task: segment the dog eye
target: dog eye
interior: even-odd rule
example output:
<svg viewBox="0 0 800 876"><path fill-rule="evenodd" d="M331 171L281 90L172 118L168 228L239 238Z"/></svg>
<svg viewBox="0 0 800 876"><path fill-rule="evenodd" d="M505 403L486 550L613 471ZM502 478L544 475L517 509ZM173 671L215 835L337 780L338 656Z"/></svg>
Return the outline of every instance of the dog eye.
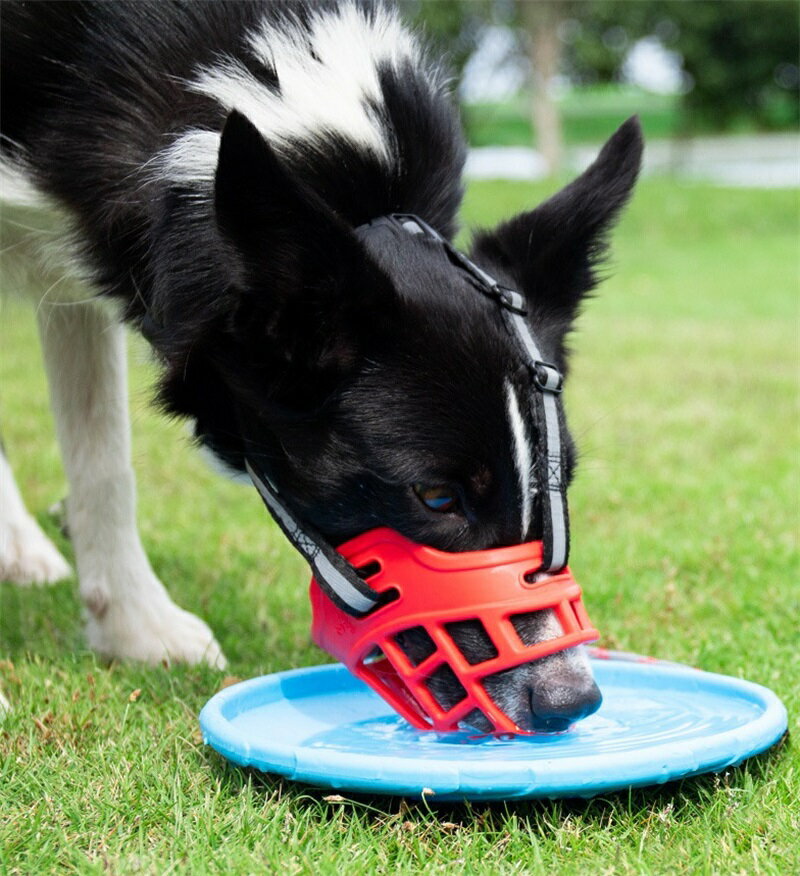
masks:
<svg viewBox="0 0 800 876"><path fill-rule="evenodd" d="M458 506L458 499L453 489L445 485L441 485L430 487L418 483L413 485L414 491L420 500L431 510L439 512L445 512L453 510Z"/></svg>

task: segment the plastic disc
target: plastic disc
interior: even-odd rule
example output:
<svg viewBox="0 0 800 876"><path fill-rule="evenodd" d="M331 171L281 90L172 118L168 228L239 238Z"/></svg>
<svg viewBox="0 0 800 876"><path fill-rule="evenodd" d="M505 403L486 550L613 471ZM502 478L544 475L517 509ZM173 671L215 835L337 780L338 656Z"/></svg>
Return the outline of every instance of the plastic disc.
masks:
<svg viewBox="0 0 800 876"><path fill-rule="evenodd" d="M204 742L235 763L328 789L445 799L483 799L588 797L609 791L661 783L694 774L722 770L772 746L787 731L787 711L773 691L747 681L646 658L600 652L604 658L592 657L595 678L605 698L599 711L564 733L495 738L464 732L442 734L414 729L373 692L338 663L272 674L228 687L212 697L200 714Z"/></svg>

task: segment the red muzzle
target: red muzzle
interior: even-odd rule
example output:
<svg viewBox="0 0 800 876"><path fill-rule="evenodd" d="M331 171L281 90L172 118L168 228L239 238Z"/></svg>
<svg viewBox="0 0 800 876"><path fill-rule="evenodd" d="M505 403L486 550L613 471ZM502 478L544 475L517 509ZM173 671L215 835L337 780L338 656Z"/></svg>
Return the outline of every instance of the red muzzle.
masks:
<svg viewBox="0 0 800 876"><path fill-rule="evenodd" d="M497 733L525 733L491 700L482 683L486 677L598 638L582 604L581 591L568 569L540 581L531 580L543 561L541 541L482 551L450 553L417 544L387 528L369 531L341 546L338 551L363 573L370 587L378 593L395 592L396 598L359 619L338 608L312 578L310 589L313 640L379 693L398 712L417 728L452 732L476 709L483 713ZM452 624L465 621L479 622L494 646L497 655L473 665L461 651L447 629ZM552 608L561 624L561 636L525 646L512 623L515 616ZM447 710L441 706L430 690L431 676L446 665L453 671L466 693L462 700ZM397 635L421 627L436 648L416 666L396 642Z"/></svg>

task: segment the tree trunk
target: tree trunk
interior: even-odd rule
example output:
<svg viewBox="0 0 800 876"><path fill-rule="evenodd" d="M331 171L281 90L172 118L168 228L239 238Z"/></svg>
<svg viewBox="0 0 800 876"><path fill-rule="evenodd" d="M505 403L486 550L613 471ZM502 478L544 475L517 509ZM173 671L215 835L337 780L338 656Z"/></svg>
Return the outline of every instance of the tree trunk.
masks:
<svg viewBox="0 0 800 876"><path fill-rule="evenodd" d="M563 160L563 139L560 113L553 99L552 93L555 79L558 73L561 56L561 42L558 35L558 26L562 16L562 4L556 0L519 0L520 17L525 33L532 74L531 119L533 124L536 147L543 157L550 175L556 174L560 170Z"/></svg>

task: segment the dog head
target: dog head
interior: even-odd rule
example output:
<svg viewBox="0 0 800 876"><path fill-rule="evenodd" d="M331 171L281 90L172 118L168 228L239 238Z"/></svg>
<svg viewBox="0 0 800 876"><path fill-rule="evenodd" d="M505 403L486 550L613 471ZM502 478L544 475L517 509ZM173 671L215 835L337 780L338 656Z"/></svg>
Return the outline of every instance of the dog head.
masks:
<svg viewBox="0 0 800 876"><path fill-rule="evenodd" d="M441 244L409 234L361 234L326 202L326 193L294 175L245 117L233 113L223 130L215 184L215 209L225 278L212 328L194 340L191 355L176 358L164 392L171 408L196 417L198 438L231 469L243 472L245 453L265 470L301 516L336 544L373 527L387 526L418 542L453 551L482 549L541 538L538 500L530 473L538 443L525 401L531 390L529 375L495 303L475 289L464 272L454 268ZM589 169L545 203L475 237L470 255L477 265L526 297L529 325L545 357L566 372L566 339L583 300L595 285L609 230L629 196L639 169L642 145L639 123L633 118L616 131ZM522 727L557 727L596 708L600 698L586 663L578 653L563 652L490 679L489 692ZM554 619L542 612L523 623L520 635L531 642L552 636ZM480 636L466 624L461 634L464 649L481 649ZM575 449L567 440L568 476L574 471ZM448 680L443 678L437 697L448 705ZM409 654L424 646L409 640Z"/></svg>

